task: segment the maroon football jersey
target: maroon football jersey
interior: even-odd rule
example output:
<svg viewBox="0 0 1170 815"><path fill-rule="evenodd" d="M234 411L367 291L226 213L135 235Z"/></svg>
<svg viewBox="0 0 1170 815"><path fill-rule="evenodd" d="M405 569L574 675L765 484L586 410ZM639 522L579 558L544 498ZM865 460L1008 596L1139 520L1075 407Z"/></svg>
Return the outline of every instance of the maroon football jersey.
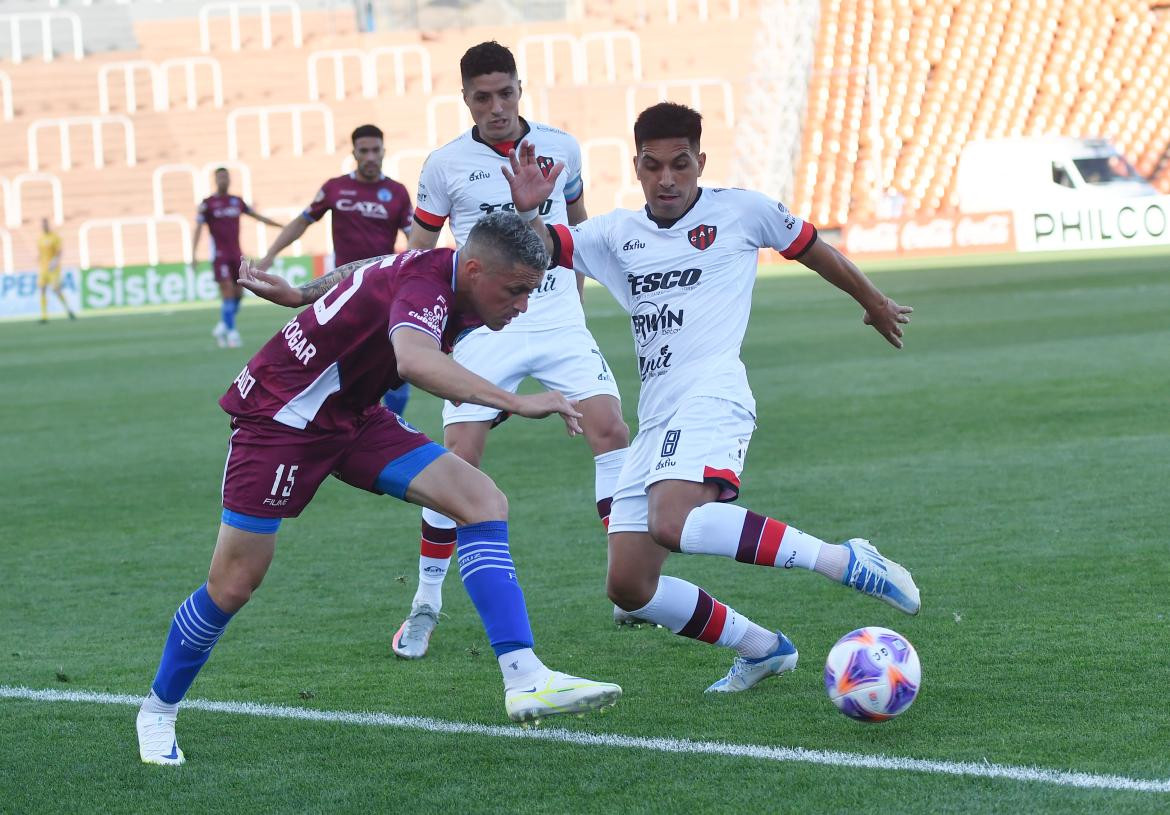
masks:
<svg viewBox="0 0 1170 815"><path fill-rule="evenodd" d="M336 267L350 262L393 253L398 230L404 230L411 224L413 215L410 197L405 187L398 182L385 176L373 183L362 181L355 172L326 181L302 216L312 222L319 220L328 210L332 210L332 234Z"/></svg>
<svg viewBox="0 0 1170 815"><path fill-rule="evenodd" d="M233 260L237 262L242 255L239 239L239 229L240 219L243 214L251 214L252 210L240 197L233 195L216 195L205 198L199 205L197 217L198 222L207 224L211 239L212 248L211 253L213 264L215 260Z"/></svg>
<svg viewBox="0 0 1170 815"><path fill-rule="evenodd" d="M481 324L474 314L453 313L456 254L452 249L437 249L429 251L410 251L360 268L291 320L252 358L219 401L225 412L240 417L264 417L301 430L311 425L322 430L351 429L363 413L376 408L384 392L402 385L391 340L394 329L419 330L433 337L448 354L460 330Z"/></svg>

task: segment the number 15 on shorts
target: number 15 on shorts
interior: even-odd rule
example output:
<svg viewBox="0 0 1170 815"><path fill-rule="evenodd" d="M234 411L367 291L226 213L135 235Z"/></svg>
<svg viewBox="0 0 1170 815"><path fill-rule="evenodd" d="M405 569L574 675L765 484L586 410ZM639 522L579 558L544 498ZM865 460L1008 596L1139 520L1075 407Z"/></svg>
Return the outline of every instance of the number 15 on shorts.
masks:
<svg viewBox="0 0 1170 815"><path fill-rule="evenodd" d="M264 504L268 506L283 506L287 504L295 483L295 475L300 465L290 465L280 464L276 469L269 497L264 500Z"/></svg>

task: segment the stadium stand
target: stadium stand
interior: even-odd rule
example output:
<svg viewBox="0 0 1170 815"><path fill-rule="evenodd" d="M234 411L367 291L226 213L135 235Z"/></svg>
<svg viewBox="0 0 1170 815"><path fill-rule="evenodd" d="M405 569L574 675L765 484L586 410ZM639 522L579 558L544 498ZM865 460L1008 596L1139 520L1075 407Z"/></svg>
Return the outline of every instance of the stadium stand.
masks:
<svg viewBox="0 0 1170 815"><path fill-rule="evenodd" d="M469 124L459 97L458 59L469 43L495 38L513 47L523 68L523 114L570 130L585 146L591 211L639 202L629 171L631 112L664 97L696 105L706 116L707 183L759 184L743 154L759 127L762 78L747 71L762 28L776 25L775 8L793 3L698 0L600 0L582 18L453 29L361 31L352 5L309 1L66 3L0 1L0 130L10 148L0 154L4 211L17 268L31 268L38 218L49 214L63 225L66 264L80 260L79 229L91 219L180 217L191 221L210 169L226 162L233 170L233 187L262 212L297 213L324 179L342 172L351 128L369 120L386 131L389 170L413 191L422 156ZM1170 190L1170 74L1164 68L1170 48L1170 12L1147 0L821 0L805 0L815 52L790 112L793 170L768 187L823 228L875 214L887 192L900 195L908 212L946 211L955 207L955 169L961 148L969 138L1054 133L1109 137L1162 192ZM4 25L4 14L78 14L83 51L75 60L72 23L53 22L44 41L38 24ZM177 228L159 230L157 253L177 261L187 250ZM308 110L297 126L287 114L263 123L248 113L264 109ZM125 230L125 258L150 254L144 236ZM328 229L315 229L304 236L305 251L328 252ZM113 262L113 246L103 246L95 231L89 255L94 263ZM245 229L244 251L262 250L254 230ZM86 122L62 130L59 120Z"/></svg>

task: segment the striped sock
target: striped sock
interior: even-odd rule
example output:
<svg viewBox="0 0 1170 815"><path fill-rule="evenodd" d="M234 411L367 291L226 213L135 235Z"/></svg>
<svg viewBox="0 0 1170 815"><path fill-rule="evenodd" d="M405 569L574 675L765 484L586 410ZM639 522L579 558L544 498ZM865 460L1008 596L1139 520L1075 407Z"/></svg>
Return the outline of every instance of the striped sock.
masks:
<svg viewBox="0 0 1170 815"><path fill-rule="evenodd" d="M188 690L233 615L225 613L217 607L210 597L205 583L189 596L175 613L152 688L156 696L166 704L177 704Z"/></svg>
<svg viewBox="0 0 1170 815"><path fill-rule="evenodd" d="M835 571L838 561L836 550L844 551L840 545L829 544L784 523L727 503L708 503L692 510L686 520L681 537L680 546L682 552L716 555L733 558L741 562L788 569L797 568L820 571L833 579L833 575L818 568L818 557ZM836 575L835 579L840 580L842 575ZM849 559L846 551L845 562Z"/></svg>
<svg viewBox="0 0 1170 815"><path fill-rule="evenodd" d="M457 528L458 554L461 579L480 617L496 656L526 648L532 648L534 643L523 594L516 575L508 544L508 526L506 521L489 521Z"/></svg>
<svg viewBox="0 0 1170 815"><path fill-rule="evenodd" d="M413 602L415 605L424 604L430 605L437 612L442 608L442 588L456 544L456 527L455 522L432 510L423 509L421 525L419 571L419 582Z"/></svg>
<svg viewBox="0 0 1170 815"><path fill-rule="evenodd" d="M776 637L774 633L760 626L719 601L697 586L686 581L668 576L661 576L655 593L648 605L630 613L639 618L661 625L682 636L716 645L735 648L741 655L753 658L764 656L776 647Z"/></svg>
<svg viewBox="0 0 1170 815"><path fill-rule="evenodd" d="M608 530L612 499L626 456L626 447L595 456L595 492L597 511L603 525Z"/></svg>

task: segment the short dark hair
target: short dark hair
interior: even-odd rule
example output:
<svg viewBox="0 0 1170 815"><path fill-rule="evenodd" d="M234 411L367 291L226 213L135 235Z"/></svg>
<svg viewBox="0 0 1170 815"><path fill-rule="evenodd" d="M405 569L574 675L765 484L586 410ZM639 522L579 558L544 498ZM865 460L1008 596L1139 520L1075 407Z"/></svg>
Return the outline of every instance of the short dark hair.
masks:
<svg viewBox="0 0 1170 815"><path fill-rule="evenodd" d="M482 217L472 228L462 250L470 256L482 258L484 253L493 255L500 260L509 264L518 263L529 268L542 271L548 268L549 257L541 237L516 214L508 211L498 211Z"/></svg>
<svg viewBox="0 0 1170 815"><path fill-rule="evenodd" d="M634 134L636 149L640 151L644 143L649 140L668 138L686 138L693 149L699 149L702 129L702 117L700 113L685 105L669 102L662 102L646 109L638 116L634 126Z"/></svg>
<svg viewBox="0 0 1170 815"><path fill-rule="evenodd" d="M372 124L365 124L356 128L351 135L351 143L356 147L356 142L359 138L370 137L376 138L380 140L384 139L383 130Z"/></svg>
<svg viewBox="0 0 1170 815"><path fill-rule="evenodd" d="M461 79L465 86L470 80L476 77L497 72L505 73L515 78L517 74L516 62L513 55L508 48L493 40L480 43L468 49L460 60Z"/></svg>
<svg viewBox="0 0 1170 815"><path fill-rule="evenodd" d="M222 166L215 168L214 173L215 174L217 174L221 172L227 173L229 172L227 168Z"/></svg>

